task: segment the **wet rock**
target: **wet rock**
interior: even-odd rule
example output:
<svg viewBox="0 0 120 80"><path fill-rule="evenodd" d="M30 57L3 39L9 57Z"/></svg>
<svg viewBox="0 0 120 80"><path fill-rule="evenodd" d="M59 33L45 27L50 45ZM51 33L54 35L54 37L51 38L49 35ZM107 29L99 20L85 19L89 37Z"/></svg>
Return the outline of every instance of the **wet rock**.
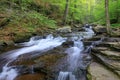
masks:
<svg viewBox="0 0 120 80"><path fill-rule="evenodd" d="M5 45L6 47L7 45L4 41L0 41L0 54L1 52Z"/></svg>
<svg viewBox="0 0 120 80"><path fill-rule="evenodd" d="M20 66L21 65L17 66L13 66L12 68L16 68L19 74L20 75L27 74L31 73L31 71L30 67L22 65Z"/></svg>
<svg viewBox="0 0 120 80"><path fill-rule="evenodd" d="M98 63L94 62L92 62L89 66L87 70L88 70L88 75L87 76L88 80L119 80L120 78L112 72L106 68L102 65Z"/></svg>
<svg viewBox="0 0 120 80"><path fill-rule="evenodd" d="M96 47L98 48L94 48L91 50L95 53L92 54L97 55L95 54L103 55L111 59L115 59L120 60L120 53L116 51L112 51L108 49L110 48L102 47Z"/></svg>
<svg viewBox="0 0 120 80"><path fill-rule="evenodd" d="M15 35L13 41L16 43L20 43L28 41L29 39L32 35L32 33L28 33L24 34L19 34Z"/></svg>
<svg viewBox="0 0 120 80"><path fill-rule="evenodd" d="M96 58L98 58L101 62L103 64L114 72L118 75L120 76L119 70L120 72L120 61L112 60L107 58L107 57L99 55L98 53L96 56Z"/></svg>
<svg viewBox="0 0 120 80"><path fill-rule="evenodd" d="M91 57L90 55L86 54L82 54L81 57L82 55L82 60L80 60L80 67L79 68L83 70L87 70L86 69L90 63L92 58Z"/></svg>
<svg viewBox="0 0 120 80"><path fill-rule="evenodd" d="M78 32L83 31L81 32L85 31L82 26L82 24L75 24L74 26L73 24L72 31L73 32Z"/></svg>
<svg viewBox="0 0 120 80"><path fill-rule="evenodd" d="M67 41L63 43L62 46L65 47L69 47L74 45L74 42L72 41Z"/></svg>
<svg viewBox="0 0 120 80"><path fill-rule="evenodd" d="M45 67L44 63L40 62L38 63L33 65L32 67L34 72L41 72L45 74L49 73L48 72L46 68Z"/></svg>
<svg viewBox="0 0 120 80"><path fill-rule="evenodd" d="M106 27L104 26L98 25L93 28L93 29L96 33L97 34L102 34L107 32Z"/></svg>
<svg viewBox="0 0 120 80"><path fill-rule="evenodd" d="M80 24L74 24L73 26L77 28L80 28L84 25Z"/></svg>
<svg viewBox="0 0 120 80"><path fill-rule="evenodd" d="M0 46L6 46L7 45L4 41L0 41Z"/></svg>
<svg viewBox="0 0 120 80"><path fill-rule="evenodd" d="M115 50L120 52L120 45L118 44L114 45L111 45L111 49L112 48Z"/></svg>
<svg viewBox="0 0 120 80"><path fill-rule="evenodd" d="M59 33L68 33L72 32L72 31L70 26L65 26L61 28L56 29L58 30L55 30Z"/></svg>
<svg viewBox="0 0 120 80"><path fill-rule="evenodd" d="M16 77L15 80L46 80L45 77L45 75L41 73L37 73L35 74L27 74L19 76Z"/></svg>
<svg viewBox="0 0 120 80"><path fill-rule="evenodd" d="M83 41L84 45L84 46L88 46L92 44L93 41Z"/></svg>
<svg viewBox="0 0 120 80"><path fill-rule="evenodd" d="M114 57L112 58L120 59L120 52L112 51L101 51L101 54L105 55L109 57Z"/></svg>
<svg viewBox="0 0 120 80"><path fill-rule="evenodd" d="M14 45L14 42L12 41L6 41L5 43L8 45Z"/></svg>
<svg viewBox="0 0 120 80"><path fill-rule="evenodd" d="M112 29L112 35L110 36L119 37L120 37L120 28L115 28L117 29Z"/></svg>
<svg viewBox="0 0 120 80"><path fill-rule="evenodd" d="M97 36L99 37L94 37L89 39L85 39L85 41L96 41L100 40L103 36Z"/></svg>
<svg viewBox="0 0 120 80"><path fill-rule="evenodd" d="M104 42L120 42L120 38L116 37L106 37L104 40Z"/></svg>

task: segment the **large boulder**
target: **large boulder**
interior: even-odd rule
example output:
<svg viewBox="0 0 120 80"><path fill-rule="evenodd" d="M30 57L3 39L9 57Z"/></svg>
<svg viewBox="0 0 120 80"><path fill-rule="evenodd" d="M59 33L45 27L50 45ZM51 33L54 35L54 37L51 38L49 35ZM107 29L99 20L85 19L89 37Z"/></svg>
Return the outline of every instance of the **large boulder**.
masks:
<svg viewBox="0 0 120 80"><path fill-rule="evenodd" d="M120 28L114 28L113 27L111 36L120 37Z"/></svg>
<svg viewBox="0 0 120 80"><path fill-rule="evenodd" d="M45 77L46 76L42 73L37 73L35 74L27 74L19 76L16 77L15 80L46 80Z"/></svg>
<svg viewBox="0 0 120 80"><path fill-rule="evenodd" d="M72 32L72 31L70 26L65 26L61 28L56 29L58 30L55 30L59 33L68 33Z"/></svg>
<svg viewBox="0 0 120 80"><path fill-rule="evenodd" d="M105 26L98 25L94 27L93 26L93 30L98 34L106 33L107 31Z"/></svg>

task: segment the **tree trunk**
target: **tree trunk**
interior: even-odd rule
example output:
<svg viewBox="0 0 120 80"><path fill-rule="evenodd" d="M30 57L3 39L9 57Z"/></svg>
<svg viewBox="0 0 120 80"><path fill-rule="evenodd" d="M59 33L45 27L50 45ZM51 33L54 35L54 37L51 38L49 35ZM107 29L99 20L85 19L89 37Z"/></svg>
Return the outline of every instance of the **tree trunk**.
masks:
<svg viewBox="0 0 120 80"><path fill-rule="evenodd" d="M75 5L74 3L74 10L71 14L70 17L71 15L71 26L74 25L75 21L74 23L75 20L74 17L74 13L76 13L75 10L77 7L76 3ZM75 4L77 0L74 0L74 2Z"/></svg>
<svg viewBox="0 0 120 80"><path fill-rule="evenodd" d="M105 0L105 9L106 19L106 23L107 33L110 34L111 34L110 22L109 13L109 0Z"/></svg>
<svg viewBox="0 0 120 80"><path fill-rule="evenodd" d="M66 25L68 13L69 7L69 0L66 0L66 4L64 13L63 20L63 25Z"/></svg>
<svg viewBox="0 0 120 80"><path fill-rule="evenodd" d="M117 17L116 15L117 19L117 22L120 22L120 17L119 13L120 15L119 10L119 1L117 0L117 4L116 11L117 9L116 13Z"/></svg>

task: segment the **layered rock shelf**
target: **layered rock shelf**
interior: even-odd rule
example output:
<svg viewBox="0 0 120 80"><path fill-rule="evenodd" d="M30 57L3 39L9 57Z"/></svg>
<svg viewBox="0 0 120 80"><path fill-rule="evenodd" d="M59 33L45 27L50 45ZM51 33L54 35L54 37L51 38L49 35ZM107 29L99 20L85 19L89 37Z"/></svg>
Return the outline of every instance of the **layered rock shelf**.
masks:
<svg viewBox="0 0 120 80"><path fill-rule="evenodd" d="M87 74L88 80L120 80L120 38L105 38L102 43L98 45L92 49L92 54L91 54L93 57L93 59L91 63L88 67L87 72L88 70L88 76Z"/></svg>

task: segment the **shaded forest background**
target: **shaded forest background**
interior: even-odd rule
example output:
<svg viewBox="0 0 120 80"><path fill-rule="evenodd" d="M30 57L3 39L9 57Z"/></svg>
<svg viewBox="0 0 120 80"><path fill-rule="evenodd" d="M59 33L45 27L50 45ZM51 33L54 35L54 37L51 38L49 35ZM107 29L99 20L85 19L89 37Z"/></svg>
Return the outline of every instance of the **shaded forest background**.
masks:
<svg viewBox="0 0 120 80"><path fill-rule="evenodd" d="M64 25L64 24L73 26L75 24L83 24L88 23L98 25L96 24L104 25L106 24L105 9L105 0L0 0L0 41L4 41L6 40L10 41L11 40L16 41L22 39L27 36L30 36L31 34L41 33L41 34L46 31L47 32L51 32L47 29L51 29L53 30ZM109 0L109 11L111 27L120 27L120 0ZM66 13L66 9L67 7L67 11Z"/></svg>
<svg viewBox="0 0 120 80"><path fill-rule="evenodd" d="M9 14L11 13L12 15L13 13L12 18L16 18L17 21L21 20L19 19L25 17L31 18L44 19L39 21L42 23L47 23L49 25L54 27L56 25L52 25L56 22L60 24L62 22L65 8L66 4L66 0L1 0L0 3L1 10L0 11L4 13L4 12L7 8L9 10L8 12ZM68 5L69 6L67 20L67 24L69 24L73 22L78 23L84 24L85 23L103 24L105 24L105 1L103 0L69 0ZM120 0L109 0L109 11L111 24L118 23L120 22ZM53 19L49 21L51 22L46 22L49 20L45 20L49 18L50 19ZM31 24L28 25L32 26Z"/></svg>

